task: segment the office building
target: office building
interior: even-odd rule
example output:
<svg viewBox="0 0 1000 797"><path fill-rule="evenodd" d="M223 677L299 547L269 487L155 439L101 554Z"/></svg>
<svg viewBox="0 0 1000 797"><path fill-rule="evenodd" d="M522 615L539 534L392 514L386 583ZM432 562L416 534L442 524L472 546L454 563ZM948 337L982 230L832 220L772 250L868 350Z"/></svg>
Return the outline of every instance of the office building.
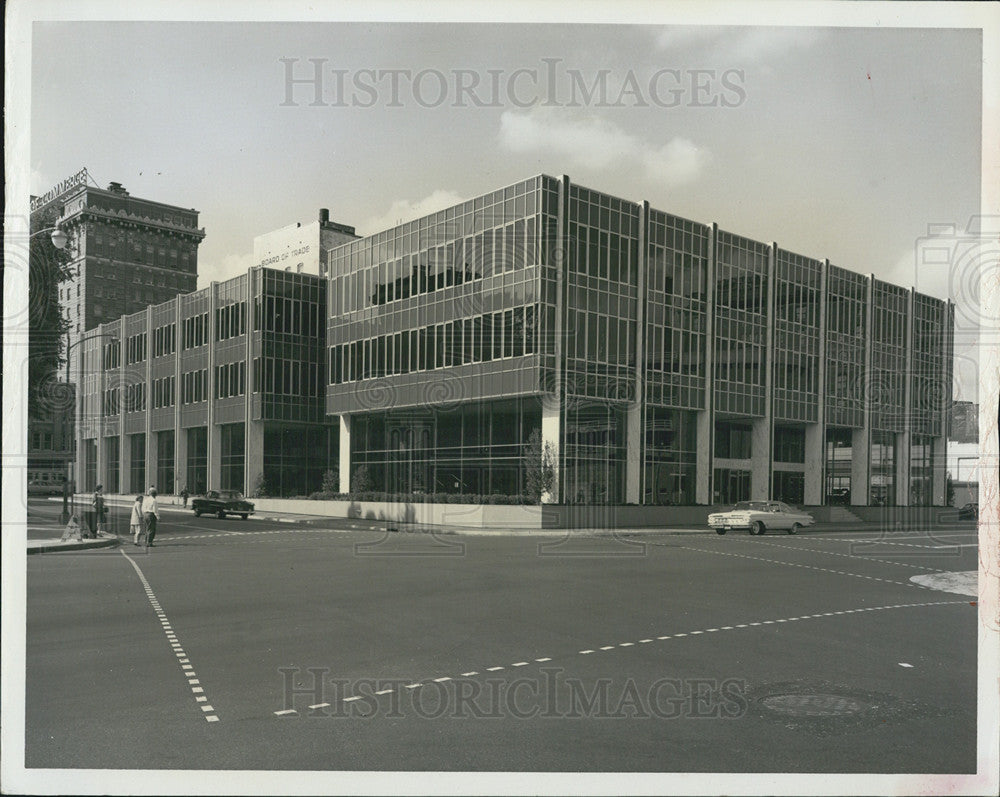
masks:
<svg viewBox="0 0 1000 797"><path fill-rule="evenodd" d="M524 494L529 441L536 430L554 466L555 485L545 499L560 503L711 504L772 497L799 504L943 504L945 492L945 448L950 408L953 312L951 304L831 264L634 202L541 175L383 232L334 247L325 255L323 355L318 365L325 388L312 435L325 427L326 467L335 461L343 491L363 465L374 489L402 493ZM247 377L250 393L235 403L246 411L193 417L173 409L174 434L204 421L219 443L205 474L209 488L238 482L236 469L226 474L224 433L218 425L246 423L242 464L245 487L284 451L251 441L255 405L276 401L277 382ZM220 385L232 380L208 354L200 395L221 409ZM205 306L207 345L219 347L220 299ZM153 330L158 322L126 319L125 338ZM184 296L173 310L177 328L196 314ZM81 456L98 449L95 424L80 445ZM129 435L119 416L119 427L104 425L104 438ZM91 472L112 460L94 452ZM253 308L264 288L240 301ZM147 469L155 461L146 437ZM310 473L309 491L320 486Z"/></svg>

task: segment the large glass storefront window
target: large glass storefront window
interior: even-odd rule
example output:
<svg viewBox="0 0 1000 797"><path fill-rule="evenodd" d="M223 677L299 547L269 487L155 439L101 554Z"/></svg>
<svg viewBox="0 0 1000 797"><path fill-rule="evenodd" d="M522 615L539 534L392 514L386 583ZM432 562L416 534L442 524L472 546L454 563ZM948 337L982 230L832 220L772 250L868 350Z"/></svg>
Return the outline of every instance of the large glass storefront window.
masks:
<svg viewBox="0 0 1000 797"><path fill-rule="evenodd" d="M695 503L696 457L696 412L673 410L661 408L649 408L646 417L646 434L645 491L644 504L682 505Z"/></svg>
<svg viewBox="0 0 1000 797"><path fill-rule="evenodd" d="M780 470L773 473L772 494L773 500L781 501L795 505L800 505L804 503L804 473L797 471L784 471Z"/></svg>
<svg viewBox="0 0 1000 797"><path fill-rule="evenodd" d="M106 449L106 464L104 481L103 482L105 495L119 492L120 459L120 437L110 437L105 439Z"/></svg>
<svg viewBox="0 0 1000 797"><path fill-rule="evenodd" d="M175 457L174 434L173 430L157 432L157 466L156 483L159 490L169 493L180 492L176 489L174 467Z"/></svg>
<svg viewBox="0 0 1000 797"><path fill-rule="evenodd" d="M714 454L715 458L734 459L751 459L751 445L752 429L750 424L727 421L715 421L715 437Z"/></svg>
<svg viewBox="0 0 1000 797"><path fill-rule="evenodd" d="M476 403L464 403L448 410L408 410L352 416L351 439L352 484L358 468L365 466L371 490L398 493L442 493L484 495L515 495L524 493L525 449L531 431L541 428L541 409L537 399L528 398Z"/></svg>
<svg viewBox="0 0 1000 797"><path fill-rule="evenodd" d="M878 431L872 434L871 455L871 473L870 504L874 506L885 505L896 505L895 484L896 480L895 433Z"/></svg>
<svg viewBox="0 0 1000 797"><path fill-rule="evenodd" d="M146 471L145 467L146 441L146 434L136 434L129 437L130 449L129 490L137 492L145 492Z"/></svg>
<svg viewBox="0 0 1000 797"><path fill-rule="evenodd" d="M187 459L186 463L187 479L187 488L192 494L197 495L203 494L207 489L207 427L194 427L186 430L187 438Z"/></svg>
<svg viewBox="0 0 1000 797"><path fill-rule="evenodd" d="M914 506L930 506L932 499L932 445L930 437L914 435L911 441L910 458L910 504Z"/></svg>
<svg viewBox="0 0 1000 797"><path fill-rule="evenodd" d="M828 427L826 431L825 449L826 471L826 504L851 504L851 479L853 451L852 444L852 429Z"/></svg>
<svg viewBox="0 0 1000 797"><path fill-rule="evenodd" d="M729 505L750 499L751 479L751 470L723 469L714 469L713 476L714 489L713 494L713 503L718 504Z"/></svg>
<svg viewBox="0 0 1000 797"><path fill-rule="evenodd" d="M221 489L242 491L244 484L245 462L245 424L241 423L220 425L221 465L220 481Z"/></svg>
<svg viewBox="0 0 1000 797"><path fill-rule="evenodd" d="M263 468L264 488L268 496L284 497L305 496L322 489L324 471L338 469L338 429L325 426L309 426L285 424L265 424L263 440Z"/></svg>
<svg viewBox="0 0 1000 797"><path fill-rule="evenodd" d="M563 471L563 489L565 503L596 504L618 504L623 502L626 454L625 437L625 408L609 404L587 403L566 411L565 448Z"/></svg>

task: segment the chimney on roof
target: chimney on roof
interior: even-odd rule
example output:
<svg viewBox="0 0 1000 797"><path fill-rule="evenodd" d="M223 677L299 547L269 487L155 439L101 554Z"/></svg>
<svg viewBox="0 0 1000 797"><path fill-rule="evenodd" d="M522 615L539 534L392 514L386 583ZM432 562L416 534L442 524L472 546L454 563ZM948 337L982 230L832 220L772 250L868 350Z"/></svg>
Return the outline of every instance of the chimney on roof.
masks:
<svg viewBox="0 0 1000 797"><path fill-rule="evenodd" d="M321 225L329 222L329 210L326 208L321 208L319 211L319 220Z"/></svg>
<svg viewBox="0 0 1000 797"><path fill-rule="evenodd" d="M108 191L116 194L124 196L128 196L129 194L122 184L118 182L111 182L108 187Z"/></svg>

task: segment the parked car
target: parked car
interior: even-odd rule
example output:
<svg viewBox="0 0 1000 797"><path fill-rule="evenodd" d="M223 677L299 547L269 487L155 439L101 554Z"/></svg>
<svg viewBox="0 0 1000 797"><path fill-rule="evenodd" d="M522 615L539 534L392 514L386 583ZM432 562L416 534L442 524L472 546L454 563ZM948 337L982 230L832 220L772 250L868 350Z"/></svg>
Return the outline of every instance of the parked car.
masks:
<svg viewBox="0 0 1000 797"><path fill-rule="evenodd" d="M962 520L965 519L978 520L978 504L974 503L966 503L958 510L958 519Z"/></svg>
<svg viewBox="0 0 1000 797"><path fill-rule="evenodd" d="M764 535L768 529L784 529L789 534L796 534L800 528L813 525L815 521L811 515L796 509L782 502L774 501L745 501L737 503L729 512L713 513L708 516L708 525L722 535L731 529L746 529L752 535Z"/></svg>
<svg viewBox="0 0 1000 797"><path fill-rule="evenodd" d="M215 491L209 490L202 496L192 498L191 507L196 517L202 514L217 514L219 518L225 518L227 514L238 515L245 520L255 511L253 503L245 500L239 491Z"/></svg>

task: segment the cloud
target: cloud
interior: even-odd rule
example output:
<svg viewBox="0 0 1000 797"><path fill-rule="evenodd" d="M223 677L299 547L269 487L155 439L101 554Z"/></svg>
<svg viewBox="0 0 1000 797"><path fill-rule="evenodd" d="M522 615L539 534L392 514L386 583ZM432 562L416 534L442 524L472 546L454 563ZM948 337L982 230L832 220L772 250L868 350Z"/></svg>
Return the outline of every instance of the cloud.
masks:
<svg viewBox="0 0 1000 797"><path fill-rule="evenodd" d="M364 236L370 235L390 228L399 224L407 222L463 202L465 198L451 190L437 189L427 196L416 201L404 199L393 201L389 208L383 215L368 218L358 229L358 234Z"/></svg>
<svg viewBox="0 0 1000 797"><path fill-rule="evenodd" d="M643 140L596 116L574 119L565 118L541 109L533 109L530 113L504 112L501 116L499 142L505 150L515 153L545 153L567 161L572 166L590 170L605 171L614 168L640 169L648 178L671 185L690 183L698 178L711 158L709 151L684 138L676 137L660 146Z"/></svg>
<svg viewBox="0 0 1000 797"><path fill-rule="evenodd" d="M693 26L673 26L665 28L656 35L656 44L662 50L673 50L697 47L706 58L714 60L725 60L733 66L749 63L762 63L789 52L808 48L817 43L825 34L822 29L811 27L721 27Z"/></svg>
<svg viewBox="0 0 1000 797"><path fill-rule="evenodd" d="M214 262L208 262L199 258L198 269L198 289L206 287L213 281L221 282L246 273L253 264L253 255L251 250L244 253L228 253L221 260Z"/></svg>

